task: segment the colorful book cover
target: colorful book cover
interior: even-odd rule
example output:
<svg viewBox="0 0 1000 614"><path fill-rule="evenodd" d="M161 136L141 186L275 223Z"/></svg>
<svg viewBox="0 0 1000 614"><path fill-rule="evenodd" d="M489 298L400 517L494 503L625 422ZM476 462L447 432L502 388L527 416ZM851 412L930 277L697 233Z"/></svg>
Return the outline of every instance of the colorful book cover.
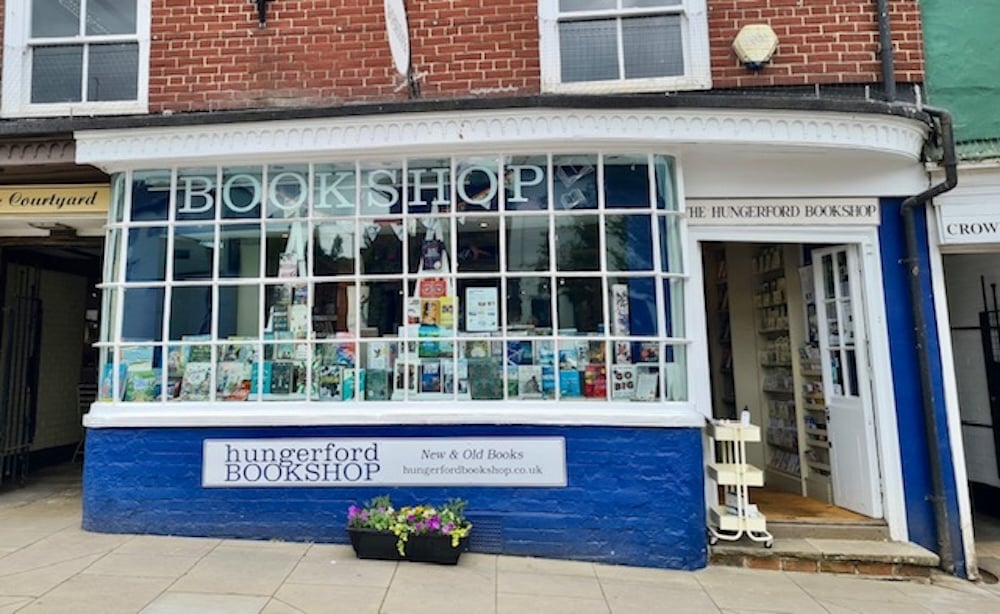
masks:
<svg viewBox="0 0 1000 614"><path fill-rule="evenodd" d="M578 356L578 350L576 346L561 348L558 351L558 363L560 371L574 371L577 369L579 361Z"/></svg>
<svg viewBox="0 0 1000 614"><path fill-rule="evenodd" d="M108 362L104 367L101 380L99 394L99 399L103 401L108 401L113 400L114 380L113 382L114 366ZM127 374L127 365L119 364L119 390L118 399L123 399Z"/></svg>
<svg viewBox="0 0 1000 614"><path fill-rule="evenodd" d="M199 401L208 400L210 395L210 380L212 367L210 362L189 362L186 365L182 379L181 388L181 399L186 400Z"/></svg>
<svg viewBox="0 0 1000 614"><path fill-rule="evenodd" d="M440 300L435 298L427 299L425 298L420 300L420 324L423 326L429 326L438 327L441 323L441 317Z"/></svg>
<svg viewBox="0 0 1000 614"><path fill-rule="evenodd" d="M612 400L630 400L635 397L636 379L635 367L631 365L613 365L611 368L611 379L610 383Z"/></svg>
<svg viewBox="0 0 1000 614"><path fill-rule="evenodd" d="M498 360L491 358L469 358L468 363L468 382L471 398L477 400L497 400L503 398L503 388L501 366Z"/></svg>
<svg viewBox="0 0 1000 614"><path fill-rule="evenodd" d="M134 369L129 366L125 382L124 401L145 402L152 402L160 400L161 379L161 369Z"/></svg>
<svg viewBox="0 0 1000 614"><path fill-rule="evenodd" d="M542 393L545 398L552 398L555 394L555 368L552 366L541 365L542 373Z"/></svg>
<svg viewBox="0 0 1000 614"><path fill-rule="evenodd" d="M488 340L477 340L466 341L465 346L465 354L467 358L474 359L488 358L490 355L490 348Z"/></svg>
<svg viewBox="0 0 1000 614"><path fill-rule="evenodd" d="M431 393L437 393L441 392L441 367L439 361L422 361L420 365L420 392Z"/></svg>
<svg viewBox="0 0 1000 614"><path fill-rule="evenodd" d="M153 346L135 346L131 347L123 347L120 352L120 363L136 369L152 369L154 350Z"/></svg>
<svg viewBox="0 0 1000 614"><path fill-rule="evenodd" d="M294 304L289 307L288 314L288 330L295 334L296 338L304 338L309 329L310 319L310 313L307 305L298 304Z"/></svg>
<svg viewBox="0 0 1000 614"><path fill-rule="evenodd" d="M334 359L337 365L338 364L349 367L354 367L356 359L356 347L354 343L340 343L335 346L335 354Z"/></svg>
<svg viewBox="0 0 1000 614"><path fill-rule="evenodd" d="M513 340L507 342L507 363L510 365L529 365L533 363L532 342L528 340Z"/></svg>
<svg viewBox="0 0 1000 614"><path fill-rule="evenodd" d="M517 367L518 373L518 396L523 399L538 398L542 398L543 374L541 365L521 365Z"/></svg>
<svg viewBox="0 0 1000 614"><path fill-rule="evenodd" d="M364 397L365 391L367 384L367 373L366 369L345 368L343 374L342 399L349 400L354 398L357 390L357 396Z"/></svg>
<svg viewBox="0 0 1000 614"><path fill-rule="evenodd" d="M208 345L191 345L185 347L185 355L183 361L186 369L186 365L190 363L206 363L211 362L212 356L212 346Z"/></svg>
<svg viewBox="0 0 1000 614"><path fill-rule="evenodd" d="M535 364L552 366L554 359L552 343L547 341L537 341L533 344L535 349Z"/></svg>
<svg viewBox="0 0 1000 614"><path fill-rule="evenodd" d="M244 391L250 390L251 363L243 361L223 361L218 363L216 378L216 389L219 397L225 399L236 398L241 396L245 399Z"/></svg>
<svg viewBox="0 0 1000 614"><path fill-rule="evenodd" d="M435 271L439 271L443 270L444 244L441 240L428 240L423 242L421 249L421 265L420 270L426 272Z"/></svg>
<svg viewBox="0 0 1000 614"><path fill-rule="evenodd" d="M364 391L364 398L368 400L388 400L390 397L390 371L383 369L366 369L366 385Z"/></svg>
<svg viewBox="0 0 1000 614"><path fill-rule="evenodd" d="M560 396L564 398L573 397L578 397L582 396L582 391L579 371L571 370L563 371L562 369L559 373L559 382Z"/></svg>
<svg viewBox="0 0 1000 614"><path fill-rule="evenodd" d="M448 296L440 297L440 326L444 328L451 328L454 326L455 306L455 302L454 297Z"/></svg>
<svg viewBox="0 0 1000 614"><path fill-rule="evenodd" d="M638 401L653 401L657 400L659 391L659 375L656 369L651 369L643 368L637 370L636 379L636 390L634 399Z"/></svg>
<svg viewBox="0 0 1000 614"><path fill-rule="evenodd" d="M418 357L423 358L437 358L440 353L438 341L420 341L418 344Z"/></svg>
<svg viewBox="0 0 1000 614"><path fill-rule="evenodd" d="M367 344L367 360L366 365L368 369L375 370L388 370L390 365L389 346L388 342L373 341Z"/></svg>
<svg viewBox="0 0 1000 614"><path fill-rule="evenodd" d="M255 362L251 366L251 394L255 394L258 392L269 394L271 391L272 361L266 361L262 363Z"/></svg>
<svg viewBox="0 0 1000 614"><path fill-rule="evenodd" d="M342 401L344 392L343 389L343 373L344 369L339 365L324 365L317 369L314 374L318 398L323 401Z"/></svg>
<svg viewBox="0 0 1000 614"><path fill-rule="evenodd" d="M275 361L272 363L271 384L271 393L276 394L285 395L290 394L296 390L295 381L295 364L290 361Z"/></svg>
<svg viewBox="0 0 1000 614"><path fill-rule="evenodd" d="M657 362L659 361L659 348L657 342L638 342L638 359L636 362L644 363Z"/></svg>
<svg viewBox="0 0 1000 614"><path fill-rule="evenodd" d="M604 365L606 361L606 344L602 341L594 341L589 342L588 353L588 364L594 365L595 364Z"/></svg>
<svg viewBox="0 0 1000 614"><path fill-rule="evenodd" d="M629 364L632 362L631 355L631 343L627 341L615 341L614 344L615 349L614 356L614 363L619 364Z"/></svg>
<svg viewBox="0 0 1000 614"><path fill-rule="evenodd" d="M171 377L181 377L184 369L185 357L185 350L184 346L173 345L167 347L167 359L168 375Z"/></svg>
<svg viewBox="0 0 1000 614"><path fill-rule="evenodd" d="M606 367L602 364L591 364L586 366L584 373L584 395L589 398L606 398L607 394L607 386Z"/></svg>

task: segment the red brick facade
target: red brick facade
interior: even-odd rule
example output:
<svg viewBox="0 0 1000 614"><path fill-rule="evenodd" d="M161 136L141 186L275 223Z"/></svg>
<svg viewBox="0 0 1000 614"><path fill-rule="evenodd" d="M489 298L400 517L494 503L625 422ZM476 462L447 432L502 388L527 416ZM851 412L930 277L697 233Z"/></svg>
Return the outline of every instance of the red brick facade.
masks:
<svg viewBox="0 0 1000 614"><path fill-rule="evenodd" d="M255 2L248 0L152 0L149 102L150 112L208 110L332 104L406 99L409 91L393 67L385 30L382 0L276 0L268 5L267 27L258 29ZM880 82L876 0L707 0L713 86L717 88ZM540 90L537 0L424 0L408 3L412 57L424 98L537 94ZM924 63L918 0L890 0L897 82L922 82ZM768 23L779 36L779 48L771 64L755 75L741 66L730 46L743 24Z"/></svg>

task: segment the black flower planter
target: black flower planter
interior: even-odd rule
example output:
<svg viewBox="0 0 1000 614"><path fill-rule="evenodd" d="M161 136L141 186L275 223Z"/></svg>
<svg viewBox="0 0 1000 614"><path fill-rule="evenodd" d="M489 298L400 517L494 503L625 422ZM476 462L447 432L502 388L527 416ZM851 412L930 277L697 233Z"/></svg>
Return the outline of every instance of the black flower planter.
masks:
<svg viewBox="0 0 1000 614"><path fill-rule="evenodd" d="M467 549L467 538L462 538L457 547L452 547L452 537L445 535L410 535L405 545L405 555L400 555L397 548L397 538L393 533L380 532L368 529L347 528L352 546L358 558L365 559L392 560L403 560L452 565L457 564L460 554Z"/></svg>

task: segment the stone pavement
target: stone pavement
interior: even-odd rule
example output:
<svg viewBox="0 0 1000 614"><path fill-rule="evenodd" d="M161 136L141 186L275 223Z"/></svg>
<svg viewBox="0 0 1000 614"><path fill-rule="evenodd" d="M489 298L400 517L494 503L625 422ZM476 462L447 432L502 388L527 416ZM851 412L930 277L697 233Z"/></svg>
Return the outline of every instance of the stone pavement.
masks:
<svg viewBox="0 0 1000 614"><path fill-rule="evenodd" d="M317 614L504 613L742 613L951 612L1000 612L1000 585L973 583L938 574L928 581L884 581L855 576L753 570L716 566L690 572L466 553L455 568L425 564L356 560L349 546L337 545L88 533L80 529L80 479L78 466L37 473L24 488L5 486L0 490L0 613L131 613L154 614L207 613Z"/></svg>

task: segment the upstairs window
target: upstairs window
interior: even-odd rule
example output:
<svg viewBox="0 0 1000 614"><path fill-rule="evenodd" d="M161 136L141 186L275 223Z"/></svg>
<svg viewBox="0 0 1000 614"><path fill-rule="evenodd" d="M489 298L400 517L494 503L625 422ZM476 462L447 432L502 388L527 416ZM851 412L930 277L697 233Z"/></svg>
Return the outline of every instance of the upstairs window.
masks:
<svg viewBox="0 0 1000 614"><path fill-rule="evenodd" d="M540 0L540 14L542 77L544 90L554 92L581 93L609 93L643 91L706 89L710 87L709 54L704 0Z"/></svg>
<svg viewBox="0 0 1000 614"><path fill-rule="evenodd" d="M44 115L144 112L148 78L149 0L31 0L25 3L7 3L5 34L8 48L20 51L4 53L3 106L5 115Z"/></svg>

